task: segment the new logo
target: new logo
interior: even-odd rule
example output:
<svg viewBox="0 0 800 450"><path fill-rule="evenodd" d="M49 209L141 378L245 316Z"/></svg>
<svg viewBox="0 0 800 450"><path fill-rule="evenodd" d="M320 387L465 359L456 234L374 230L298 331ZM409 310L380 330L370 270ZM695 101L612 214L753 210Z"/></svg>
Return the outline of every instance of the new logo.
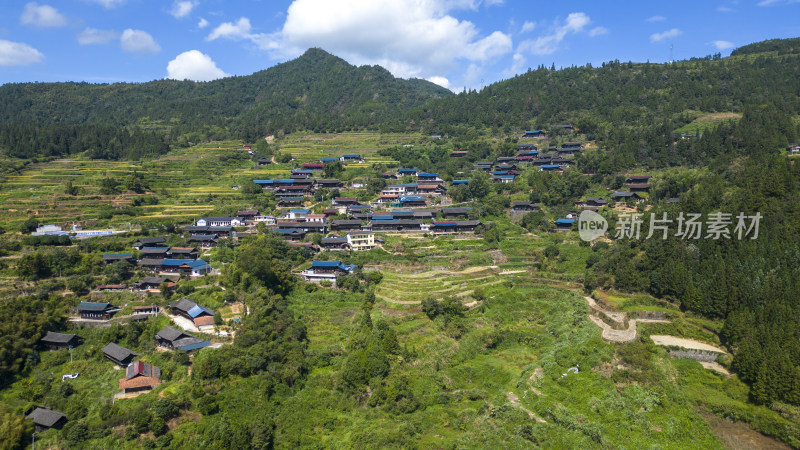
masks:
<svg viewBox="0 0 800 450"><path fill-rule="evenodd" d="M580 213L578 223L578 228L580 237L582 240L590 242L604 235L608 228L608 223L604 217L593 211L586 210Z"/></svg>

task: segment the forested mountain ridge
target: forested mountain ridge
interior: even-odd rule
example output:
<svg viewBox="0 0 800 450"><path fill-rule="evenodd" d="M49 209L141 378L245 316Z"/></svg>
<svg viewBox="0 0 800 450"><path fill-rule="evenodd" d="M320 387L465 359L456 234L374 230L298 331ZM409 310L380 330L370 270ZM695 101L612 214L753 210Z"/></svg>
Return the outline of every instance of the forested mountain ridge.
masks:
<svg viewBox="0 0 800 450"><path fill-rule="evenodd" d="M507 132L524 129L546 129L556 123L572 123L581 131L592 137L617 129L668 120L675 121L677 126L692 120L685 115L686 111L718 112L741 112L744 105L770 103L797 112L800 95L800 49L792 39L781 42L768 41L744 47L732 53L746 55L722 58L717 55L666 64L608 62L598 69L590 65L559 69L542 67L491 85L479 92L471 91L431 103L412 111L411 118L433 130L456 133L465 127L489 127Z"/></svg>
<svg viewBox="0 0 800 450"><path fill-rule="evenodd" d="M572 123L589 138L608 148L621 145L624 134L642 135L674 130L694 120L693 112L742 112L745 106L770 104L783 111L800 111L800 58L796 38L751 44L734 51L732 57L722 58L718 55L665 64L607 62L601 67L539 68L476 91L454 94L425 80L400 80L379 66L356 67L320 49L310 49L301 57L249 76L233 77L202 83L188 81L160 80L141 84L35 83L2 85L0 93L0 146L13 156L52 155L76 153L94 148L81 143L96 141L97 131L82 128L86 125L151 129L167 144L184 144L208 139L237 138L251 141L260 136L303 130L323 132L362 129L389 131L419 130L456 135L473 128L487 128L506 135L525 129L547 128L556 123ZM95 152L115 158L133 158L160 153L166 146L152 141L145 152L107 149ZM128 141L121 134L116 141Z"/></svg>
<svg viewBox="0 0 800 450"><path fill-rule="evenodd" d="M42 127L95 125L128 126L156 122L167 128L174 142L182 134L219 127L216 132L248 139L273 133L278 130L298 129L377 128L382 124L391 123L412 107L418 106L430 99L453 95L450 91L427 81L398 79L379 66L354 66L320 49L311 49L299 58L247 76L230 77L208 82L160 80L140 84L36 83L0 85L0 122L6 125L34 125ZM0 138L0 145L8 145L11 140Z"/></svg>

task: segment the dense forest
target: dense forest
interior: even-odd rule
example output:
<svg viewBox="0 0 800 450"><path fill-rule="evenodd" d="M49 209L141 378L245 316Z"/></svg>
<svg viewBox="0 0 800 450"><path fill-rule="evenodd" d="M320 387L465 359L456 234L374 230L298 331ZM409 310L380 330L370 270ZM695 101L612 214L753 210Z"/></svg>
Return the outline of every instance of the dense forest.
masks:
<svg viewBox="0 0 800 450"><path fill-rule="evenodd" d="M202 140L234 137L252 141L258 136L298 130L330 131L369 128L401 128L403 113L430 99L451 96L452 92L424 80L395 78L386 70L378 66L355 67L319 49L311 49L299 58L249 76L231 77L209 82L161 80L139 84L38 83L32 84L6 84L0 87L0 122L9 127L16 125L38 126L36 147L32 146L29 138L21 138L19 129L4 131L12 137L0 140L0 147L16 156L52 153L50 148L64 148L64 131L86 135L96 131L79 126L122 127L151 126L177 143L197 142ZM93 143L75 139L74 149L90 150ZM144 156L128 149L131 158Z"/></svg>
<svg viewBox="0 0 800 450"><path fill-rule="evenodd" d="M251 141L260 136L306 130L318 132L366 129L388 131L421 130L425 132L459 135L473 129L488 129L501 134L515 134L524 129L548 129L554 124L571 123L587 136L610 148L642 134L664 135L693 120L686 112L742 112L745 105L774 104L784 111L800 111L800 55L795 50L797 38L753 44L733 52L735 56L699 58L664 65L611 61L600 67L539 68L476 91L455 94L423 80L399 80L379 66L355 67L319 49L310 49L300 58L248 76L227 78L205 83L163 80L140 84L93 85L85 83L65 83L7 84L0 87L0 121L7 125L25 124L48 128L59 125L151 126L177 144L232 137ZM0 141L12 155L30 154L31 149L17 140ZM49 137L44 148L62 146L61 131L42 129ZM677 164L686 162L674 157L661 159L657 164ZM651 139L637 139L638 146L655 146ZM629 154L630 164L640 160Z"/></svg>

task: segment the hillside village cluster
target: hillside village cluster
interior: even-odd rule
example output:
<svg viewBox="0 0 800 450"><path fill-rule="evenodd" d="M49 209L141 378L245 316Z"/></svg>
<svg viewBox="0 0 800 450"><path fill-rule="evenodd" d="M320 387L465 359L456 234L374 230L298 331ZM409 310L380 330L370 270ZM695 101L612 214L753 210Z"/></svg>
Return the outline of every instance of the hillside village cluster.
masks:
<svg viewBox="0 0 800 450"><path fill-rule="evenodd" d="M338 161L344 164L365 161L360 154L345 154L338 158L322 158L320 162L302 164L302 169L292 170L288 179L254 179L254 183L277 196L283 214L271 215L255 210L239 210L235 216L203 217L182 228L185 246L168 246L166 237L142 237L133 242L131 252L102 254L105 265L125 261L150 274L131 284L102 284L94 287L97 294L130 291L142 294L172 291L181 277L194 278L219 273L200 256L226 239L233 244L244 236L257 234L260 224L281 236L290 247L307 249L315 253L323 251L367 251L380 246L383 240L374 233L407 233L450 234L475 233L482 224L470 206L448 206L447 188L469 183L468 179L443 180L439 175L412 168L401 168L381 174L388 183L372 202L363 203L354 197L335 197L320 215L305 207L316 190L345 188L341 180L319 178L325 163ZM116 315L123 309L108 302L79 302L73 322L85 326L107 325L112 320L142 321L158 315L170 316L176 327L166 326L153 336L158 348L164 351L190 352L213 345L210 341L194 334L223 335L216 326L223 322L214 311L185 298L170 302L168 308L151 305L133 306L133 314L123 318ZM519 176L521 168L529 165L548 172L564 172L574 164L572 157L581 151L582 143L568 142L558 147L549 147L546 154L541 154L536 144L528 143L518 144L516 156L475 163L474 170L489 172L494 183L510 183ZM124 369L115 398L128 398L150 391L161 383L160 368L141 360L136 353L110 341L101 352L115 366ZM297 273L306 281L335 287L337 277L355 272L358 267L335 260L314 260L309 267ZM626 192L614 192L610 200L636 203L646 201L650 176L629 176ZM37 431L64 426L67 420L63 413L38 406L27 417L34 421ZM50 332L41 339L42 346L50 350L71 349L82 344L79 335ZM508 212L514 218L540 209L540 205L527 201L513 201ZM576 204L576 212L586 209L596 211L608 205L609 200L598 197L588 197ZM555 220L556 231L573 230L575 213ZM42 225L33 235L71 235L55 225ZM539 140L545 136L542 131L527 131L522 139ZM79 230L82 234L72 237L85 238L112 233ZM466 157L467 151L452 151L450 158ZM415 177L416 183L389 183ZM272 162L263 158L256 161L259 166ZM363 183L355 183L352 188L364 188ZM310 238L320 235L316 243Z"/></svg>

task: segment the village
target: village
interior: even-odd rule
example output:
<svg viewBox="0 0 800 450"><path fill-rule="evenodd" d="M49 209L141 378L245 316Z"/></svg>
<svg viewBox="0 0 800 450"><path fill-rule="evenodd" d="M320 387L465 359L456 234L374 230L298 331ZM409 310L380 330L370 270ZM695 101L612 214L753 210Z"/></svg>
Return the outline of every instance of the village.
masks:
<svg viewBox="0 0 800 450"><path fill-rule="evenodd" d="M253 179L252 183L277 198L278 215L253 209L239 210L235 215L198 217L193 223L182 226L176 235L141 236L132 243L130 252L102 253L103 265L128 264L143 276L132 282L97 284L92 291L93 300L102 300L102 296L123 294L130 304L118 305L103 301L80 301L71 320L76 326L107 326L111 323L125 324L129 321L145 321L153 317L168 317L171 323L151 336L158 352L179 351L191 356L196 350L223 345L235 335L234 324L242 314L223 320L220 313L182 296L164 306L146 302L151 295L172 295L181 281L219 276L219 268L202 259L220 245L235 247L241 239L264 232L275 233L290 247L313 255L330 254L321 260L312 257L311 264L294 272L306 282L335 288L339 277L355 273L360 267L331 257L382 248L385 236L410 236L473 235L481 232L484 223L471 201L454 204L447 190L469 186L469 172L460 179L444 180L438 173L403 167L381 173L384 187L369 201L359 201L358 197L330 196L330 200L317 201L319 192L327 194L348 188L362 191L367 183L355 181L349 186L339 179L320 177L327 163L365 163L361 154L345 154L336 158L321 158L319 162L300 163L300 169L290 169L289 178ZM473 164L473 173L487 173L493 183L511 183L530 167L541 172L560 173L574 169L574 157L581 152L582 143L565 141L560 147L550 146L541 155L537 144L518 143L516 156L498 158L494 161L480 161ZM113 342L107 342L101 353L118 370L123 370L114 399L132 398L152 390L161 384L161 369L147 361L147 357ZM615 191L606 198L589 196L575 204L574 212L554 219L554 232L574 231L577 214L584 210L599 211L612 202L628 208L647 201L650 175L633 175L625 180L628 191ZM113 235L125 230L63 231L58 225L42 225L32 234L38 236L69 236L74 239ZM28 415L39 431L63 426L67 417L60 412L38 407ZM82 344L80 336L49 331L40 341L48 350L73 349ZM507 215L517 221L527 214L542 211L541 205L532 201L514 200L508 204ZM526 131L520 139L540 141L546 136L542 130ZM468 151L451 151L450 158L464 158ZM258 168L271 164L270 159L256 158ZM247 145L243 147L251 156L254 152ZM129 314L120 314L124 307Z"/></svg>

